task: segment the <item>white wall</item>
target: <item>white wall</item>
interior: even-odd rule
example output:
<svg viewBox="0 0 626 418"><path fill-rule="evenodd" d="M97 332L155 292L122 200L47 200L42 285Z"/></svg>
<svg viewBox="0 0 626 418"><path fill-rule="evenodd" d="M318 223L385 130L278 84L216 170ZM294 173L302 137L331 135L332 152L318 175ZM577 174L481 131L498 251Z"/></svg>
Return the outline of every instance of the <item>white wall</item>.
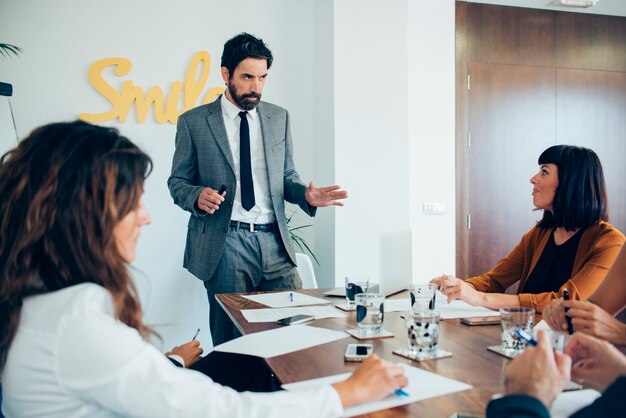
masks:
<svg viewBox="0 0 626 418"><path fill-rule="evenodd" d="M399 234L406 234L409 229L409 161L407 93L407 0L344 0L335 2L335 74L334 104L335 108L335 166L336 178L351 194L346 206L336 211L335 241L337 257L335 267L336 280L340 283L345 275L369 275L370 281L379 282L385 273L385 258L380 255L386 250L385 244Z"/></svg>
<svg viewBox="0 0 626 418"><path fill-rule="evenodd" d="M17 138L15 128L13 123L13 119L10 100L11 100L11 96L0 96L0 157L9 150L15 147L17 142Z"/></svg>
<svg viewBox="0 0 626 418"><path fill-rule="evenodd" d="M413 233L413 281L422 282L441 274L455 274L455 78L455 0L409 0L407 10L408 32L408 83L409 135L410 221ZM447 211L442 215L424 215L423 202L444 202Z"/></svg>
<svg viewBox="0 0 626 418"><path fill-rule="evenodd" d="M351 195L344 208L322 209L313 221L301 215L297 222L316 224L304 232L323 265L316 268L320 285L330 286L346 274L366 270L374 278L382 269L383 242L408 229L413 229L414 277L421 279L434 273L454 272L454 18L453 0L428 3L422 0L240 0L236 6L227 2L182 0L178 1L114 0L98 4L76 0L0 0L0 42L16 44L25 50L18 58L0 58L0 80L14 84L13 108L20 138L42 123L75 119L80 112L100 113L111 107L89 84L86 72L93 61L110 57L127 57L134 65L129 75L117 79L108 71L105 77L117 86L128 79L145 89L156 85L168 92L173 81L184 80L190 60L199 51L208 50L213 60L207 88L224 85L219 77L219 59L224 41L242 30L257 34L267 42L276 56L263 98L289 109L292 117L296 166L304 182L314 178L321 185L340 183ZM187 214L173 204L166 186L173 151L174 125L154 123L151 113L144 124L139 124L133 112L125 123L109 122L142 146L155 160L155 169L146 186L145 201L153 217L153 224L144 228L135 267L148 322L156 324L167 349L190 338L197 327L203 328L199 337L205 347L210 345L205 291L201 284L181 267ZM449 213L440 217L420 216L422 200L446 201ZM420 54L428 54L428 67L421 61Z"/></svg>
<svg viewBox="0 0 626 418"><path fill-rule="evenodd" d="M410 229L412 233L413 281L426 281L438 274L455 272L455 108L454 85L455 63L454 0L427 1L423 0L344 0L335 2L335 75L334 103L335 109L335 177L351 194L346 206L336 211L335 243L336 247L335 279L340 286L346 274L367 274L373 282L380 280L397 261L397 243ZM424 201L442 202L447 206L445 215L424 215L422 210Z"/></svg>

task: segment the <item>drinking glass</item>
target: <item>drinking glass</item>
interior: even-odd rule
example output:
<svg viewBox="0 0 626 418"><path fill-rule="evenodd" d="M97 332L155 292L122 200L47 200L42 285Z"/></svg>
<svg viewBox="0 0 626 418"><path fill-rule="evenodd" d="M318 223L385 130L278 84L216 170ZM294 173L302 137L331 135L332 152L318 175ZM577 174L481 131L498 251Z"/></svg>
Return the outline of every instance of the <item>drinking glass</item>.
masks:
<svg viewBox="0 0 626 418"><path fill-rule="evenodd" d="M435 306L435 297L437 288L437 284L425 283L418 284L412 283L410 290L411 302L411 306L414 312L421 312L425 311L434 310Z"/></svg>
<svg viewBox="0 0 626 418"><path fill-rule="evenodd" d="M384 305L385 295L378 293L360 293L355 296L356 303L357 331L360 336L373 337L382 335L383 330L384 312Z"/></svg>
<svg viewBox="0 0 626 418"><path fill-rule="evenodd" d="M499 311L501 315L501 346L504 351L515 352L521 352L525 347L525 343L522 339L518 337L514 330L515 328L519 328L531 335L533 335L533 326L535 313L535 309L524 307L514 307L512 308L501 308Z"/></svg>
<svg viewBox="0 0 626 418"><path fill-rule="evenodd" d="M369 286L369 278L365 276L345 276L345 284L346 306L349 307L355 307L355 297L357 294L364 293L368 292Z"/></svg>
<svg viewBox="0 0 626 418"><path fill-rule="evenodd" d="M407 330L407 351L410 356L420 359L431 358L436 355L438 348L439 326L439 313L430 310L416 312L412 311L405 313L405 319Z"/></svg>

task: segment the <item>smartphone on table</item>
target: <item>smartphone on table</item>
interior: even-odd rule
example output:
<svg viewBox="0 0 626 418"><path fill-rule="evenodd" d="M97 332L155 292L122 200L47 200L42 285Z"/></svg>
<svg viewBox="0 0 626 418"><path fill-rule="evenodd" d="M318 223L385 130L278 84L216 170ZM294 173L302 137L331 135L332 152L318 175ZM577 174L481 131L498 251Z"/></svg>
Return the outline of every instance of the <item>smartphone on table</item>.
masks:
<svg viewBox="0 0 626 418"><path fill-rule="evenodd" d="M371 355L373 352L373 346L370 344L349 344L344 355L344 360L352 362L360 362Z"/></svg>
<svg viewBox="0 0 626 418"><path fill-rule="evenodd" d="M461 318L461 323L472 326L475 325L493 325L502 323L499 316L486 316L484 317L473 317Z"/></svg>
<svg viewBox="0 0 626 418"><path fill-rule="evenodd" d="M312 321L316 318L314 316L308 315L298 314L300 315L296 315L284 318L278 319L276 322L280 325L294 325L303 323L311 321Z"/></svg>

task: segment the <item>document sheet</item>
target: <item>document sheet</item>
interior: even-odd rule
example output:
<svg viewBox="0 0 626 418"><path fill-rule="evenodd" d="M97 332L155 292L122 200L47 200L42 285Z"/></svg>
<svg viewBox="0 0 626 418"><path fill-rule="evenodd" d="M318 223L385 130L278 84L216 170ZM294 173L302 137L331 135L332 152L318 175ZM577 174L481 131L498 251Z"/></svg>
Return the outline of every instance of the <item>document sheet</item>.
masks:
<svg viewBox="0 0 626 418"><path fill-rule="evenodd" d="M342 331L337 331L305 325L292 325L261 332L254 333L243 336L214 347L215 351L243 354L265 358L269 358L301 350L345 338L350 336Z"/></svg>
<svg viewBox="0 0 626 418"><path fill-rule="evenodd" d="M287 291L283 292L279 292L250 295L241 295L243 297L265 305L271 308L293 307L298 306L310 305L329 304L331 301L300 293L296 291Z"/></svg>
<svg viewBox="0 0 626 418"><path fill-rule="evenodd" d="M301 314L313 316L317 319L330 318L339 318L346 317L346 314L336 309L332 306L326 305L307 306L290 308L273 308L259 309L241 310L241 312L248 322L274 322L279 319Z"/></svg>
<svg viewBox="0 0 626 418"><path fill-rule="evenodd" d="M457 300L448 303L446 296L437 291L435 303L435 311L439 312L442 319L450 319L470 317L499 316L500 312L481 307L473 306L463 301ZM406 299L389 299L385 301L385 312L404 311L410 310L410 301L407 297Z"/></svg>
<svg viewBox="0 0 626 418"><path fill-rule="evenodd" d="M448 378L410 366L404 364L400 364L404 369L409 382L402 390L410 396L403 396L392 394L381 400L358 405L348 408L344 412L344 417L351 417L415 402L426 399L469 389L473 386L462 382ZM288 384L281 386L286 390L300 390L325 385L329 385L344 380L350 376L350 373L336 375Z"/></svg>
<svg viewBox="0 0 626 418"><path fill-rule="evenodd" d="M454 300L448 304L447 297L438 291L436 294L435 310L440 313L441 318L446 319L451 319L471 317L500 316L500 313L496 310L491 310L483 307L473 306L461 300Z"/></svg>
<svg viewBox="0 0 626 418"><path fill-rule="evenodd" d="M590 389L583 390L564 392L558 395L550 410L550 416L553 418L565 418L570 416L578 410L590 404L601 395L597 390Z"/></svg>

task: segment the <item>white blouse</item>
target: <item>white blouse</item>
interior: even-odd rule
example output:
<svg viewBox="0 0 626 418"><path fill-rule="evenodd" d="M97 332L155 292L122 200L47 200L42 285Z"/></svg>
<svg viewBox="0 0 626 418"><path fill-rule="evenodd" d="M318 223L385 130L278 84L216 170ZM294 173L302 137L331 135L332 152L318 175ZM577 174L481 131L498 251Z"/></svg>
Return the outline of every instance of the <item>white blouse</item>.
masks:
<svg viewBox="0 0 626 418"><path fill-rule="evenodd" d="M48 294L27 298L22 308L19 328L9 350L6 364L2 374L3 405L2 411L6 417L151 417L290 417L339 417L343 411L338 393L331 386L299 392L240 393L216 383L201 373L176 367L157 349L144 341L136 330L114 319L112 299L109 292L98 284L85 283Z"/></svg>

